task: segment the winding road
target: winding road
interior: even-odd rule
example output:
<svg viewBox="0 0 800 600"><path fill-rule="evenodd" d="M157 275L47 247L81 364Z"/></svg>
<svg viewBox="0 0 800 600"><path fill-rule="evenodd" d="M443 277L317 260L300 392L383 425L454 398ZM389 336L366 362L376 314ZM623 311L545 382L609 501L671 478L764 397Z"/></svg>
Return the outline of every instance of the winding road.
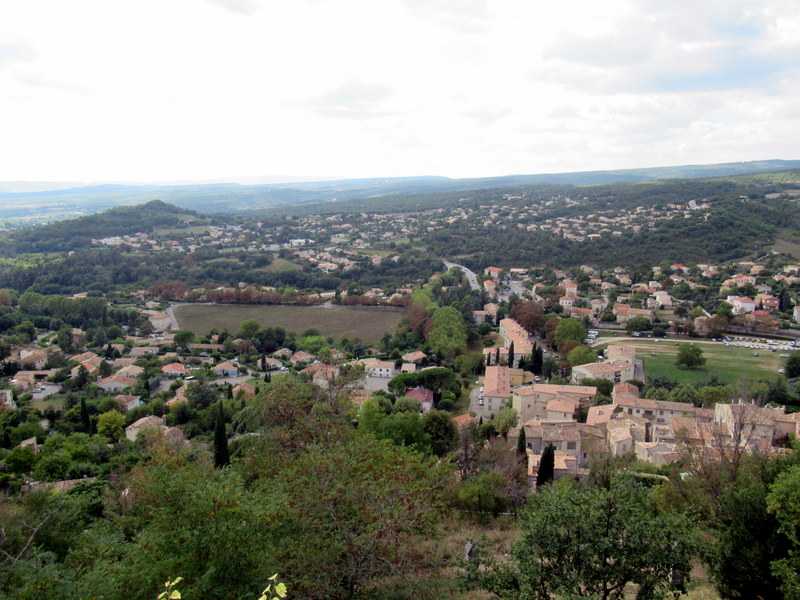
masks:
<svg viewBox="0 0 800 600"><path fill-rule="evenodd" d="M443 262L448 269L455 267L460 269L464 273L468 280L471 289L476 290L480 290L481 288L478 282L476 274L465 266L453 263L445 259L442 259Z"/></svg>

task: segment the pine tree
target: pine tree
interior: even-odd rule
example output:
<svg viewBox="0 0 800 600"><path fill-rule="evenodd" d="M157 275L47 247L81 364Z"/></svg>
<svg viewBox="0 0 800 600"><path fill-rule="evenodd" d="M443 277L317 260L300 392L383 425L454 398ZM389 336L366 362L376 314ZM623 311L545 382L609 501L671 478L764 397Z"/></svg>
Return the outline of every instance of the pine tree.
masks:
<svg viewBox="0 0 800 600"><path fill-rule="evenodd" d="M521 425L518 438L517 445L517 452L522 455L526 454L526 440L525 427Z"/></svg>
<svg viewBox="0 0 800 600"><path fill-rule="evenodd" d="M541 456L538 472L537 481L537 489L552 482L554 474L554 448L552 443L548 443Z"/></svg>
<svg viewBox="0 0 800 600"><path fill-rule="evenodd" d="M229 464L230 460L225 424L225 420L222 401L218 401L219 411L216 419L215 428L214 453L215 467L221 468Z"/></svg>

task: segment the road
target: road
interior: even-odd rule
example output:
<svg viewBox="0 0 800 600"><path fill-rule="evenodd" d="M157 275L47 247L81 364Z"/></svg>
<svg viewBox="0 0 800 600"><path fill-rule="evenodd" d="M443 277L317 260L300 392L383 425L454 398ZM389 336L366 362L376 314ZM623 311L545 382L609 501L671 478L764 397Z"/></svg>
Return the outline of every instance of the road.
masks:
<svg viewBox="0 0 800 600"><path fill-rule="evenodd" d="M455 267L459 268L466 276L470 286L474 290L480 290L481 288L478 282L476 274L465 266L450 262L445 259L442 259L443 262L448 269Z"/></svg>

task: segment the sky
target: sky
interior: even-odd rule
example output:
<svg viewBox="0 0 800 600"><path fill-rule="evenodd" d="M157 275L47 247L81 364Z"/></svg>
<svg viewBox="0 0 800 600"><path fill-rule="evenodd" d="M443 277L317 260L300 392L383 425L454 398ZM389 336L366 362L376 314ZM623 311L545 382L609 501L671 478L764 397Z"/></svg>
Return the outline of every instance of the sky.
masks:
<svg viewBox="0 0 800 600"><path fill-rule="evenodd" d="M148 182L285 180L436 175L474 177L712 163L800 157L800 4L795 0L621 0L553 2L530 0L7 0L0 2L0 181Z"/></svg>

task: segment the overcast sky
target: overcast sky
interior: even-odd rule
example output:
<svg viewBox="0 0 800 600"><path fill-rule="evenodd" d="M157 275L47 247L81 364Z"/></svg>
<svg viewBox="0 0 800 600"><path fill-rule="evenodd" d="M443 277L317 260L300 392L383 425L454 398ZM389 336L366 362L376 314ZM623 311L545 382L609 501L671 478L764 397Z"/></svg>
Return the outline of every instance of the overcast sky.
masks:
<svg viewBox="0 0 800 600"><path fill-rule="evenodd" d="M367 177L433 175L462 177L707 163L800 157L800 4L795 0L620 0L552 2L529 0L5 0L0 3L0 181L27 180L108 181L243 180L248 177Z"/></svg>

